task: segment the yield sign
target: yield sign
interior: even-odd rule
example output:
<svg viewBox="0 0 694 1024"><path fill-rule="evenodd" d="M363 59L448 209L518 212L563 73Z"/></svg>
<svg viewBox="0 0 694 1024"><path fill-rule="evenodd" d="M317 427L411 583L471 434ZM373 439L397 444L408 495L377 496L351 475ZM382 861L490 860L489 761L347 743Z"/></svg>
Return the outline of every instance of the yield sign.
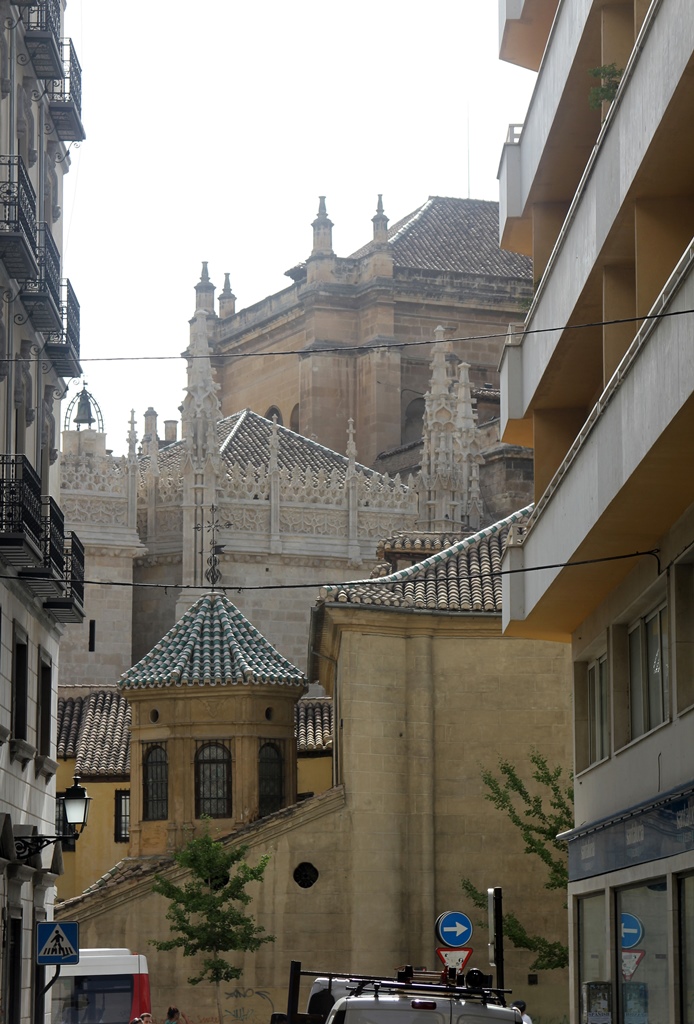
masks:
<svg viewBox="0 0 694 1024"><path fill-rule="evenodd" d="M630 981L644 956L645 956L645 950L628 949L630 950L622 950L622 972L624 981Z"/></svg>
<svg viewBox="0 0 694 1024"><path fill-rule="evenodd" d="M448 968L454 967L459 971L463 969L473 952L471 947L459 949L443 948L437 948L436 953L444 965Z"/></svg>

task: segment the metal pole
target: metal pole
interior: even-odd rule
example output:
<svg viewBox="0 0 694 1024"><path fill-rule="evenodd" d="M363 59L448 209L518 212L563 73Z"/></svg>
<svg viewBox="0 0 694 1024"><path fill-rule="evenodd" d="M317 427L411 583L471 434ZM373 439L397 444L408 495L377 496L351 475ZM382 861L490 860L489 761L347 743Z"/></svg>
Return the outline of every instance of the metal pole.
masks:
<svg viewBox="0 0 694 1024"><path fill-rule="evenodd" d="M494 921L495 943L495 955L497 975L497 987L503 989L504 987L504 954L503 931L502 887L494 887Z"/></svg>

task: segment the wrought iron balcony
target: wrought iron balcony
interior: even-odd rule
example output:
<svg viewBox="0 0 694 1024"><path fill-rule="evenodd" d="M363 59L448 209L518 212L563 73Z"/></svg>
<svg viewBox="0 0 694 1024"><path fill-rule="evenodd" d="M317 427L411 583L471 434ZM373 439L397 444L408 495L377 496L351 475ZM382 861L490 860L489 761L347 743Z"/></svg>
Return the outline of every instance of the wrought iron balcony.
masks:
<svg viewBox="0 0 694 1024"><path fill-rule="evenodd" d="M65 541L64 518L62 511L53 498L44 495L41 499L42 506L41 529L41 544L43 557L40 565L20 569L19 574L22 581L36 594L42 597L62 596L65 588Z"/></svg>
<svg viewBox="0 0 694 1024"><path fill-rule="evenodd" d="M63 583L64 587L63 596L44 601L44 608L57 620L64 623L82 622L84 615L84 547L75 532L68 532L65 537L64 555L65 559Z"/></svg>
<svg viewBox="0 0 694 1024"><path fill-rule="evenodd" d="M36 254L37 241L36 196L22 159L18 156L0 155L0 258L4 263L10 276L18 280L35 277L38 273Z"/></svg>
<svg viewBox="0 0 694 1024"><path fill-rule="evenodd" d="M62 300L60 309L62 320L62 330L57 332L50 332L46 337L45 351L51 360L56 371L63 377L79 377L82 371L79 361L80 349L80 306L69 280L63 280L62 285Z"/></svg>
<svg viewBox="0 0 694 1024"><path fill-rule="evenodd" d="M6 563L20 567L39 567L43 562L41 488L40 479L25 455L0 455L0 556Z"/></svg>
<svg viewBox="0 0 694 1024"><path fill-rule="evenodd" d="M62 77L51 82L48 89L50 115L59 138L63 141L83 141L86 137L81 120L81 69L72 40L64 39L61 43L63 63Z"/></svg>
<svg viewBox="0 0 694 1024"><path fill-rule="evenodd" d="M35 328L44 332L53 332L60 331L62 327L60 286L60 256L47 223L39 224L37 256L38 272L36 277L25 281L21 289L21 299Z"/></svg>
<svg viewBox="0 0 694 1024"><path fill-rule="evenodd" d="M64 73L60 42L60 0L34 0L28 11L25 21L25 29L24 42L37 79L44 80L62 78Z"/></svg>

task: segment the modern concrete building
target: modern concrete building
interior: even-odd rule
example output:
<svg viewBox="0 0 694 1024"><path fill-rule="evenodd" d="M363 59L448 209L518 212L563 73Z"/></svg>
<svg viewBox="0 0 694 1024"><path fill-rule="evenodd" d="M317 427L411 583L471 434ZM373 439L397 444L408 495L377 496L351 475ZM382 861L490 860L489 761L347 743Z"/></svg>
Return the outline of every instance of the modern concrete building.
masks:
<svg viewBox="0 0 694 1024"><path fill-rule="evenodd" d="M62 179L69 167L69 143L85 138L80 118L81 72L72 42L65 38L60 0L43 0L34 4L4 3L0 23L0 400L0 908L2 924L0 951L0 1019L15 1024L43 1021L43 968L35 967L35 925L52 917L54 884L62 869L61 849L54 844L43 845L39 837L53 837L63 824L61 806L56 820L56 724L59 647L64 623L82 620L83 549L76 534L66 531L59 499L57 420L66 379L79 374L79 305L70 282L62 278Z"/></svg>
<svg viewBox="0 0 694 1024"><path fill-rule="evenodd" d="M536 293L523 330L509 339L502 360L502 438L534 447L536 508L505 553L503 613L506 635L552 639L570 645L573 659L576 829L569 835L572 1021L691 1021L694 992L694 488L691 445L694 416L693 314L694 158L690 128L694 111L694 15L689 0L629 0L620 4L591 0L501 0L501 57L539 70L524 126L513 126L500 166L502 245L534 257ZM599 109L591 108L591 88L602 86Z"/></svg>

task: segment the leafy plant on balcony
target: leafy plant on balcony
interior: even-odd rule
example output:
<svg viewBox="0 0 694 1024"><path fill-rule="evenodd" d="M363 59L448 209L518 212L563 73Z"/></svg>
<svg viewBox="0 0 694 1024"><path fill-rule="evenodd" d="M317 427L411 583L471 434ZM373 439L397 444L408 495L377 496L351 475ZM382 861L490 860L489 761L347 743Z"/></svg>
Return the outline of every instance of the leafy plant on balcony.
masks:
<svg viewBox="0 0 694 1024"><path fill-rule="evenodd" d="M593 109L600 109L604 102L611 102L615 97L624 70L617 67L616 63L600 66L588 70L588 75L601 80L601 84L591 88L589 94L589 106Z"/></svg>

